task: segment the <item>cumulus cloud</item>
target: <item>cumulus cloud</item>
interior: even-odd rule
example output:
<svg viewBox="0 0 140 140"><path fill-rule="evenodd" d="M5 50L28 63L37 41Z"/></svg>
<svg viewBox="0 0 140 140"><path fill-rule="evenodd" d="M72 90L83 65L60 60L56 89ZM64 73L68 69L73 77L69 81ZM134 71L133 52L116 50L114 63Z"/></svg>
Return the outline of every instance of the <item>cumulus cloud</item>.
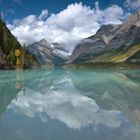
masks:
<svg viewBox="0 0 140 140"><path fill-rule="evenodd" d="M44 38L50 42L55 42L62 43L66 44L68 48L72 50L73 46L80 40L94 34L99 28L102 24L107 24L111 23L114 24L118 24L122 23L123 12L122 8L116 5L112 5L105 9L101 10L97 1L95 4L95 8L92 9L92 8L82 4L83 3L75 3L68 6L67 8L60 12L56 14L48 14L48 10L47 9L42 11L40 15L30 15L20 20L14 20L13 23L8 25L9 28L15 36L17 36L20 42L23 43L29 44L40 40Z"/></svg>
<svg viewBox="0 0 140 140"><path fill-rule="evenodd" d="M126 0L125 5L127 7L133 9L139 9L140 7L140 0Z"/></svg>
<svg viewBox="0 0 140 140"><path fill-rule="evenodd" d="M114 111L105 110L101 109L96 103L94 100L82 95L75 93L77 92L72 92L68 93L62 88L60 91L50 90L45 94L44 95L39 92L26 88L26 95L24 95L22 91L17 95L19 95L17 100L13 100L11 104L7 107L13 110L14 112L18 114L25 115L26 117L33 118L37 117L42 121L47 123L47 122L49 118L58 120L59 121L64 124L68 127L75 130L79 130L82 128L88 127L89 125L93 125L94 129L97 130L97 126L99 125L103 125L110 128L114 129L120 127L122 123L125 119L120 111L112 110ZM70 85L72 85L70 80Z"/></svg>
<svg viewBox="0 0 140 140"><path fill-rule="evenodd" d="M40 20L45 19L48 17L48 10L43 10L40 15L39 18Z"/></svg>

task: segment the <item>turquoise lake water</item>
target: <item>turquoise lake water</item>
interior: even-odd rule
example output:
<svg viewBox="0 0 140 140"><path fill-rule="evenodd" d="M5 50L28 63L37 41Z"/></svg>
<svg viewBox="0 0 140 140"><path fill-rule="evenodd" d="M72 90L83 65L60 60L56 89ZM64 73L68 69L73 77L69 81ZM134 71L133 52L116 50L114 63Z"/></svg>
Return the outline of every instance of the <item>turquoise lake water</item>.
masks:
<svg viewBox="0 0 140 140"><path fill-rule="evenodd" d="M140 70L107 70L103 69L91 70L76 70L54 69L42 69L44 70L23 71L19 72L11 71L0 71L0 140L140 140Z"/></svg>

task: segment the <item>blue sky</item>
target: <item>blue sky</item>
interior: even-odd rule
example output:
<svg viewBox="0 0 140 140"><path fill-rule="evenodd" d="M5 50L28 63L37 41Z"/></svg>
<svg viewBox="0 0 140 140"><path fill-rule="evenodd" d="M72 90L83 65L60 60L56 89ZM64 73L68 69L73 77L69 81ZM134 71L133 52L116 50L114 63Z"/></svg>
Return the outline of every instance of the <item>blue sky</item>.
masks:
<svg viewBox="0 0 140 140"><path fill-rule="evenodd" d="M38 14L44 9L49 9L47 10L51 13L56 13L63 10L64 9L69 5L76 2L81 2L85 5L90 6L92 9L94 6L94 2L95 4L96 0L0 0L0 7L1 11L3 11L5 16L5 20L9 21L10 23L13 19L22 18L30 14ZM125 8L124 5L125 0L99 0L100 8L103 9L104 9L110 5L115 4L116 4L122 7L123 8Z"/></svg>
<svg viewBox="0 0 140 140"><path fill-rule="evenodd" d="M4 19L8 27L15 36L17 37L21 44L25 43L26 45L33 43L42 39L46 39L49 43L55 42L63 44L71 51L77 43L81 40L95 34L100 27L104 24L122 24L128 15L134 12L140 8L140 0L0 0L0 8L2 13L4 13Z"/></svg>

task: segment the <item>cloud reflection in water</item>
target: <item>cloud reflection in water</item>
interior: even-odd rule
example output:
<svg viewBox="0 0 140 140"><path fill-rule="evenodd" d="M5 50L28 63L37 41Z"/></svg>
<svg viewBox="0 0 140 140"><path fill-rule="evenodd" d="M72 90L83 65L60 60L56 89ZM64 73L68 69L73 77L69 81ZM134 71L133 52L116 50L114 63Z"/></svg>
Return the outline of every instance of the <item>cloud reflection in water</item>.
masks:
<svg viewBox="0 0 140 140"><path fill-rule="evenodd" d="M124 122L124 117L123 117L121 112L119 111L111 110L113 111L104 110L99 107L94 100L85 96L80 94L78 90L76 90L71 80L67 76L67 78L60 80L59 83L52 85L45 95L37 91L32 90L28 88L26 88L26 94L24 95L22 90L18 95L18 96L17 100L13 100L11 104L10 104L8 108L14 110L15 113L19 113L24 115L30 118L37 117L39 117L41 121L46 122L47 122L48 118L47 116L48 116L52 119L54 119L58 120L63 123L68 127L76 130L82 128L87 127L90 125L94 125L95 131L98 125L104 125L113 129L120 127L122 122ZM55 86L59 85L60 84L59 88ZM71 87L69 88L66 90L67 87Z"/></svg>

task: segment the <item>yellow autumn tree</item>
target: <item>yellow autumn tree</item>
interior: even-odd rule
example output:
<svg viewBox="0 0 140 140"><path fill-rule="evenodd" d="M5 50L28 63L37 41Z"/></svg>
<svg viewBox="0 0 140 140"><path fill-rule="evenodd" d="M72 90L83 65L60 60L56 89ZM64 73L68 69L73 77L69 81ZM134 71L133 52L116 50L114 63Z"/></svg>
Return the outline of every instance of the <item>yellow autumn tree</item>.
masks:
<svg viewBox="0 0 140 140"><path fill-rule="evenodd" d="M16 49L15 52L15 56L18 57L21 55L21 51L18 49Z"/></svg>
<svg viewBox="0 0 140 140"><path fill-rule="evenodd" d="M18 49L15 50L16 62L16 69L21 69L22 68L21 55L21 51Z"/></svg>

